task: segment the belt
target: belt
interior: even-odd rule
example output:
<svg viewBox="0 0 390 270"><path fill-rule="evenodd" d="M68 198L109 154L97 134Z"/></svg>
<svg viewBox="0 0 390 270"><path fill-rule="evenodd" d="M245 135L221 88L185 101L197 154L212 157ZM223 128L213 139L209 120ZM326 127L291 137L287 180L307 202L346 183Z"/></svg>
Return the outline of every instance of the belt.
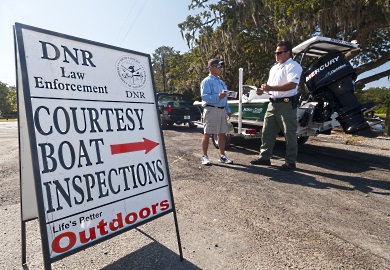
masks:
<svg viewBox="0 0 390 270"><path fill-rule="evenodd" d="M269 98L269 99L271 103L275 103L282 102L287 103L291 101L292 101L293 96L289 97L277 98Z"/></svg>
<svg viewBox="0 0 390 270"><path fill-rule="evenodd" d="M211 105L206 105L206 107L212 107L220 109L224 109L226 107L219 107Z"/></svg>

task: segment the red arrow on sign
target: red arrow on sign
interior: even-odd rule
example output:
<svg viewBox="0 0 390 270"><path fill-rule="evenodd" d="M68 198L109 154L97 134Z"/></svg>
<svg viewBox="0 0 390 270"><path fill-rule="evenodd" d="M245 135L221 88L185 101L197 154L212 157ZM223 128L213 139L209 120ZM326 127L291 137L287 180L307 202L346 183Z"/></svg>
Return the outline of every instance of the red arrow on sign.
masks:
<svg viewBox="0 0 390 270"><path fill-rule="evenodd" d="M120 144L110 145L112 155L117 154L127 153L128 152L132 152L144 150L146 154L158 145L159 145L159 143L143 138L143 142L139 142Z"/></svg>

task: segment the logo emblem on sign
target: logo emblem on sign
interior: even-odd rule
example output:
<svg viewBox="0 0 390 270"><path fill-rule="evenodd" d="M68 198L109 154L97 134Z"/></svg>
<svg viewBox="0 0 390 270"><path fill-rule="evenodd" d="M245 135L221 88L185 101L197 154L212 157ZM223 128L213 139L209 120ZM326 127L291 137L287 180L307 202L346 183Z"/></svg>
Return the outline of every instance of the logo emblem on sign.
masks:
<svg viewBox="0 0 390 270"><path fill-rule="evenodd" d="M132 89L140 89L144 87L146 83L146 73L145 69L141 63L141 62L134 58L128 56L124 56L117 61L116 68L118 76L123 84Z"/></svg>

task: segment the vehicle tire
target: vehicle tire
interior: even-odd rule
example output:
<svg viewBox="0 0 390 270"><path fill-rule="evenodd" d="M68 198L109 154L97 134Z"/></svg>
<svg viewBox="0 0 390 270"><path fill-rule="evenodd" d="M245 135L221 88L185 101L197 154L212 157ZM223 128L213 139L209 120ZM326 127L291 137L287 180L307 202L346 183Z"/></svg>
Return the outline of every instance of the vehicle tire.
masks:
<svg viewBox="0 0 390 270"><path fill-rule="evenodd" d="M215 147L215 148L219 149L218 140L218 135L216 134L212 134L211 137L212 142ZM225 149L228 149L230 146L231 140L231 136L230 134L226 134L226 140Z"/></svg>
<svg viewBox="0 0 390 270"><path fill-rule="evenodd" d="M300 137L297 137L297 139L298 145L302 145L308 141L309 137L310 136L304 136Z"/></svg>
<svg viewBox="0 0 390 270"><path fill-rule="evenodd" d="M188 125L190 129L196 128L198 126L192 122L188 122Z"/></svg>
<svg viewBox="0 0 390 270"><path fill-rule="evenodd" d="M161 129L165 130L163 129L167 129L168 125L167 121L165 120L164 119L160 113L160 117Z"/></svg>

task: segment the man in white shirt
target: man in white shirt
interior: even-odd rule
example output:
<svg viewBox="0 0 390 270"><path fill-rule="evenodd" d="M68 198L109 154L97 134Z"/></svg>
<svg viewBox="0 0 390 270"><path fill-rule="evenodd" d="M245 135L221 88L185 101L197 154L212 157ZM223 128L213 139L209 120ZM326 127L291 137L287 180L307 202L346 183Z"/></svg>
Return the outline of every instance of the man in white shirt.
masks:
<svg viewBox="0 0 390 270"><path fill-rule="evenodd" d="M270 159L272 154L277 135L281 129L285 136L286 142L286 150L285 163L279 169L285 171L294 170L296 167L296 161L298 149L297 138L296 134L297 130L297 109L294 101L297 94L298 86L302 71L302 67L297 62L292 59L292 44L286 40L278 43L275 53L276 63L271 69L269 73L269 78L266 84L262 84L260 89L257 89L257 94L269 93L271 97L264 120L264 125L262 131L262 143L260 150L259 157L250 162L254 165L271 165Z"/></svg>

